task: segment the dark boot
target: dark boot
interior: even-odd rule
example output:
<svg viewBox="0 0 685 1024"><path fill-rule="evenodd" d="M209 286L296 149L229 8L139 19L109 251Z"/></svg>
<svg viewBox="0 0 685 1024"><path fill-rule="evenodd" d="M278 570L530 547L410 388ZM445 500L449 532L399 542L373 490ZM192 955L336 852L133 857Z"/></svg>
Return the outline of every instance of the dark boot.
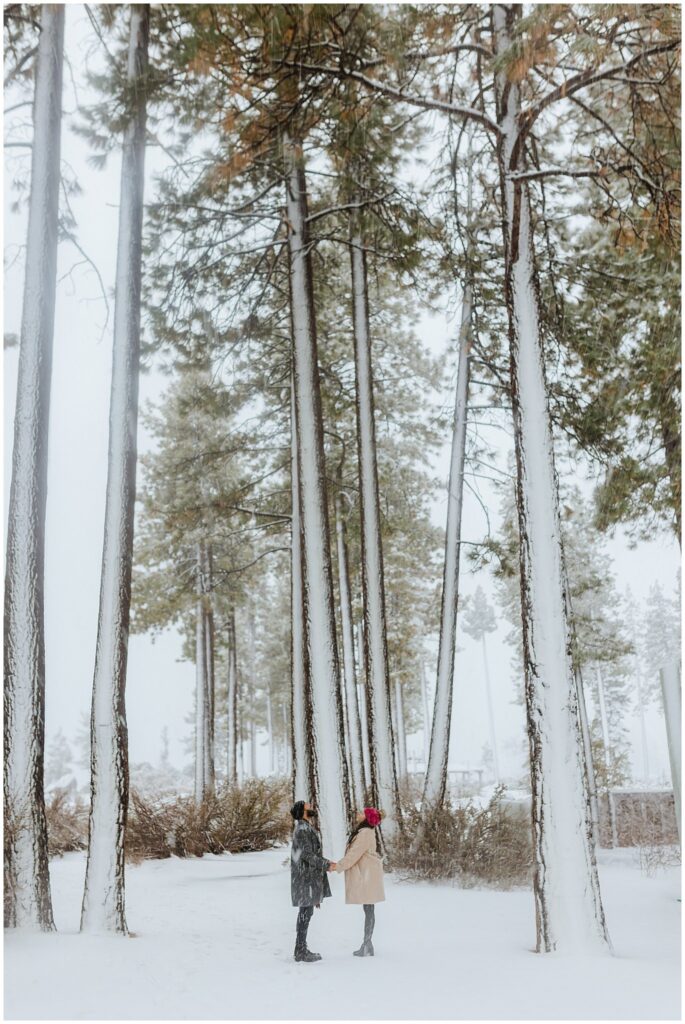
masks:
<svg viewBox="0 0 685 1024"><path fill-rule="evenodd" d="M294 958L296 962L315 962L322 959L320 954L311 952L307 947L307 934L308 928L313 912L313 907L301 907L298 914L297 923L296 940Z"/></svg>
<svg viewBox="0 0 685 1024"><path fill-rule="evenodd" d="M295 961L309 963L319 961L322 959L321 955L306 949L300 951L296 950L294 956Z"/></svg>

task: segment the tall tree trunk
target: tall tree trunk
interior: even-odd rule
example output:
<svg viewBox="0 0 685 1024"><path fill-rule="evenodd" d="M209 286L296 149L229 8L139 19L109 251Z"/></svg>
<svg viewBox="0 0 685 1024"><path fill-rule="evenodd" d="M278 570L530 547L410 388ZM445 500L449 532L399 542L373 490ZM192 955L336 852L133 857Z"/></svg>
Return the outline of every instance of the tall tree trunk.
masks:
<svg viewBox="0 0 685 1024"><path fill-rule="evenodd" d="M131 6L127 81L131 97L130 120L124 134L121 179L109 433L108 473L99 614L91 718L91 799L88 856L81 919L81 930L126 932L124 897L124 845L128 798L128 761L125 695L130 607L136 478L143 202L149 21L149 6Z"/></svg>
<svg viewBox="0 0 685 1024"><path fill-rule="evenodd" d="M603 754L606 782L606 789L611 845L612 849L618 846L617 826L614 800L611 783L611 745L603 675L599 661L595 667L597 684L599 709L603 746Z"/></svg>
<svg viewBox="0 0 685 1024"><path fill-rule="evenodd" d="M31 184L9 508L5 582L4 797L8 888L5 925L33 927L48 931L54 928L48 866L48 848L43 787L45 682L44 611L44 565L50 392L55 304L59 196L64 5L43 5L35 75Z"/></svg>
<svg viewBox="0 0 685 1024"><path fill-rule="evenodd" d="M678 662L673 661L660 668L660 678L666 727L677 823L679 836L682 844L681 797L682 743L681 727L682 719L682 705L680 667Z"/></svg>
<svg viewBox="0 0 685 1024"><path fill-rule="evenodd" d="M252 778L256 778L258 775L257 762L257 727L253 717L250 721L250 774Z"/></svg>
<svg viewBox="0 0 685 1024"><path fill-rule="evenodd" d="M362 743L362 753L364 776L364 788L365 792L370 789L371 781L369 730L369 717L367 706L364 662L363 623L359 622L356 627L356 643L358 674L363 677L359 682L357 691Z"/></svg>
<svg viewBox="0 0 685 1024"><path fill-rule="evenodd" d="M305 632L305 621L302 537L300 507L299 467L294 375L291 379L291 725L293 768L293 796L295 801L301 800L310 801L313 796L313 772L311 754L311 699L309 687L309 674Z"/></svg>
<svg viewBox="0 0 685 1024"><path fill-rule="evenodd" d="M481 635L483 659L485 676L485 684L490 737L493 755L493 767L496 785L500 783L500 774L494 711L494 707L486 646L485 631Z"/></svg>
<svg viewBox="0 0 685 1024"><path fill-rule="evenodd" d="M283 146L287 177L286 188L292 329L302 537L304 603L306 608L305 633L310 671L313 745L312 758L323 840L330 849L344 849L347 831L348 795L347 773L344 755L343 721L334 610L320 389L311 266L307 228L307 202L302 145L285 135Z"/></svg>
<svg viewBox="0 0 685 1024"><path fill-rule="evenodd" d="M600 821L596 779L593 759L591 737L588 718L584 684L580 668L576 667L574 671L576 686L581 733L583 745L585 770L592 828L592 837L593 845L599 845L600 833Z"/></svg>
<svg viewBox="0 0 685 1024"><path fill-rule="evenodd" d="M593 846L600 845L600 821L598 796L591 737L583 677L580 667L580 653L578 649L578 636L569 582L564 558L564 582L567 616L574 646L573 662L574 666L574 678L582 743L583 763L587 794L589 803ZM562 542L562 557L564 551Z"/></svg>
<svg viewBox="0 0 685 1024"><path fill-rule="evenodd" d="M237 727L237 655L236 644L235 611L231 605L228 620L228 676L227 699L227 779L230 786L237 782L237 742L238 738Z"/></svg>
<svg viewBox="0 0 685 1024"><path fill-rule="evenodd" d="M195 654L196 676L195 699L195 783L194 794L196 803L201 804L207 796L207 773L208 705L207 666L206 660L207 650L205 627L205 611L203 571L204 566L203 543L197 543L196 587L196 635Z"/></svg>
<svg viewBox="0 0 685 1024"><path fill-rule="evenodd" d="M423 802L430 805L443 803L447 785L447 773L452 707L454 668L456 645L462 513L469 376L469 354L471 342L472 289L469 281L465 286L462 303L457 380L448 495L446 534L436 686L430 747L423 794Z"/></svg>
<svg viewBox="0 0 685 1024"><path fill-rule="evenodd" d="M424 764L424 771L427 767L429 752L430 724L430 716L428 691L424 660L422 656L420 664L421 684L423 723L423 742Z"/></svg>
<svg viewBox="0 0 685 1024"><path fill-rule="evenodd" d="M353 219L351 223L350 247L355 361L357 431L360 491L362 586L364 614L364 657L369 721L371 786L373 801L385 810L387 817L383 830L386 838L390 838L402 823L394 761L387 640L383 561L376 451L371 345L369 327L366 258L361 232Z"/></svg>
<svg viewBox="0 0 685 1024"><path fill-rule="evenodd" d="M398 770L398 775L401 779L406 781L407 775L407 756L406 733L404 714L404 705L402 685L398 674L395 680L395 700L397 727L396 732L396 742L398 754L397 762Z"/></svg>
<svg viewBox="0 0 685 1024"><path fill-rule="evenodd" d="M269 773L273 775L275 772L275 753L274 730L272 701L270 689L267 687L266 698L267 722L268 748L269 760Z"/></svg>
<svg viewBox="0 0 685 1024"><path fill-rule="evenodd" d="M335 501L337 549L343 648L343 661L348 732L350 765L353 803L356 808L364 807L364 779L361 724L358 705L354 655L354 642L351 600L345 527L342 512L342 497L339 489Z"/></svg>
<svg viewBox="0 0 685 1024"><path fill-rule="evenodd" d="M215 760L214 743L215 721L215 662L214 653L215 649L213 603L213 558L211 544L207 543L204 549L205 570L204 574L205 588L205 607L204 628L206 648L205 663L206 667L207 705L205 749L205 785L207 793L213 793L215 789Z"/></svg>
<svg viewBox="0 0 685 1024"><path fill-rule="evenodd" d="M608 946L608 937L601 900L585 783L577 700L564 595L564 578L558 497L540 327L539 302L534 265L532 229L527 184L511 178L525 163L519 142L520 87L501 68L496 76L499 133L498 152L501 180L505 259L505 295L509 320L511 387L517 467L517 499L520 541L520 573L527 712L531 768L537 943L538 951ZM512 31L522 9L502 4L493 5L494 44L497 55L511 53Z"/></svg>

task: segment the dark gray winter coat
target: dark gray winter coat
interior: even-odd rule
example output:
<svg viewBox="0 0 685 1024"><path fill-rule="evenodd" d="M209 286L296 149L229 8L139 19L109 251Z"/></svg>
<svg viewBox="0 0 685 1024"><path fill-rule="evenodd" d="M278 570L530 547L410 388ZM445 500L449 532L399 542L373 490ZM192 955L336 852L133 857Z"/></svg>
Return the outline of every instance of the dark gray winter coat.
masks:
<svg viewBox="0 0 685 1024"><path fill-rule="evenodd" d="M291 885L292 905L298 907L313 906L320 903L323 898L331 896L331 890L326 872L330 862L321 855L321 842L318 834L306 820L299 820L294 828L291 853Z"/></svg>

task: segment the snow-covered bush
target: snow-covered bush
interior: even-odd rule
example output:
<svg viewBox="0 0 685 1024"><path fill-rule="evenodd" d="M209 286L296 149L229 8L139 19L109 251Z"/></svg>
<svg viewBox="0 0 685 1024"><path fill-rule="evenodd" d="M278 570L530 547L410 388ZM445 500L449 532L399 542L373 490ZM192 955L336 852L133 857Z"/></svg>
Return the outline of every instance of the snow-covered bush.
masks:
<svg viewBox="0 0 685 1024"><path fill-rule="evenodd" d="M287 780L252 779L240 786L226 787L199 805L190 797L169 798L144 796L133 790L131 794L126 837L126 856L133 861L178 856L201 856L205 853L240 852L262 850L288 840L292 824L288 811L290 791Z"/></svg>
<svg viewBox="0 0 685 1024"><path fill-rule="evenodd" d="M446 803L422 813L413 803L404 810L404 833L389 850L391 866L400 874L423 879L455 878L464 886L489 885L499 888L507 888L528 883L531 879L532 857L531 831L529 813L503 802L504 787L497 787L487 807L479 807L471 801L461 804Z"/></svg>

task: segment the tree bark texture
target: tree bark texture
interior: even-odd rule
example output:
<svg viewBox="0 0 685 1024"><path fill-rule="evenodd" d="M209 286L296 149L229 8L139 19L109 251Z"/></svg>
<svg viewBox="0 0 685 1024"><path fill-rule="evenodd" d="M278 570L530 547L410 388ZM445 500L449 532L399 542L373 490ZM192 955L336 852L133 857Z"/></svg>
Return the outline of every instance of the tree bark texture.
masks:
<svg viewBox="0 0 685 1024"><path fill-rule="evenodd" d="M388 815L382 827L385 838L391 838L401 824L401 817L394 759L394 748L391 713L384 578L379 495L367 283L366 258L361 233L352 220L350 246L355 364L356 402L361 521L362 588L364 615L364 656L369 737L372 800Z"/></svg>
<svg viewBox="0 0 685 1024"><path fill-rule="evenodd" d="M305 617L305 634L311 682L312 734L312 761L323 841L328 848L345 849L349 805L347 772L344 755L344 733L334 608L317 344L307 220L307 201L302 144L285 135L283 146L286 170L286 198L297 435Z"/></svg>
<svg viewBox="0 0 685 1024"><path fill-rule="evenodd" d="M357 698L357 690L354 653L354 639L346 537L342 506L342 497L339 490L335 499L337 551L343 650L343 669L345 688L351 780L351 794L354 807L360 808L364 807L364 779L361 723Z"/></svg>
<svg viewBox="0 0 685 1024"><path fill-rule="evenodd" d="M128 798L128 759L125 696L130 610L137 453L138 388L140 369L140 317L143 205L149 22L149 6L131 6L127 83L131 91L130 119L124 133L122 161L116 279L107 485L100 599L91 720L91 800L88 855L81 921L82 930L126 933L124 886L124 845Z"/></svg>
<svg viewBox="0 0 685 1024"><path fill-rule="evenodd" d="M585 780L576 688L571 653L571 639L566 612L558 494L543 354L528 185L511 177L525 166L519 138L521 105L518 85L502 67L495 76L505 261L505 294L509 323L511 390L517 470L517 502L520 543L520 576L527 716L530 751L534 848L534 882L538 950L607 948L608 938L600 893ZM501 57L511 52L513 29L522 9L497 3L492 8L495 52Z"/></svg>
<svg viewBox="0 0 685 1024"><path fill-rule="evenodd" d="M47 494L48 435L55 304L59 201L64 5L41 6L41 30L36 59L30 196L8 523L5 586L4 717L4 798L8 895L4 924L50 930L54 928L48 868L48 848L43 786L45 690L44 598L45 525Z"/></svg>
<svg viewBox="0 0 685 1024"><path fill-rule="evenodd" d="M447 784L447 773L452 707L457 625L461 535L469 376L469 354L471 342L472 291L470 283L466 283L463 296L459 343L459 353L448 496L446 534L436 686L430 747L424 787L423 800L428 805L441 804L444 800Z"/></svg>

